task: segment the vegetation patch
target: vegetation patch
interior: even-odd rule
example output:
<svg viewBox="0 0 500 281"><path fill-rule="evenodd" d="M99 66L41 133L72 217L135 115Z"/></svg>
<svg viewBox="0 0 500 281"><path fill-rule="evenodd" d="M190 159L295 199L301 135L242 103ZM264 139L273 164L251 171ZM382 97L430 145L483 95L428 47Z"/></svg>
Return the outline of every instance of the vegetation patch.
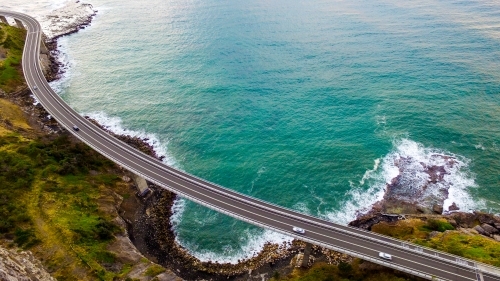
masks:
<svg viewBox="0 0 500 281"><path fill-rule="evenodd" d="M72 141L67 135L49 139L29 139L19 134L17 125L27 128L25 122L18 113L12 114L1 111L13 129L4 129L6 133L0 136L0 212L0 238L22 248L31 250L42 260L53 276L60 280L111 280L122 277L131 269L130 265L119 268L108 266L116 262L115 255L107 250L116 233L121 232L120 228L111 222L112 218L99 210L98 201L109 190L116 187L118 183L114 164L82 143ZM0 106L8 104L0 100Z"/></svg>
<svg viewBox="0 0 500 281"><path fill-rule="evenodd" d="M8 128L16 128L24 130L29 130L30 128L24 117L24 114L19 107L12 103L4 99L0 99L0 124L4 124L0 129L0 135L4 135L12 131Z"/></svg>
<svg viewBox="0 0 500 281"><path fill-rule="evenodd" d="M18 86L24 84L21 62L22 55L26 33L26 30L14 27L4 24L0 24L0 89L8 93L16 90Z"/></svg>

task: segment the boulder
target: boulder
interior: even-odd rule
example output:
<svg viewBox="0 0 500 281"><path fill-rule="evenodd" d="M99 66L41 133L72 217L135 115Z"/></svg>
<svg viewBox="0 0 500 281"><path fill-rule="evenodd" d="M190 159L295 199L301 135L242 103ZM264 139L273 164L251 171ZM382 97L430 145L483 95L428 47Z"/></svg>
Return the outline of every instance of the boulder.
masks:
<svg viewBox="0 0 500 281"><path fill-rule="evenodd" d="M494 223L495 229L496 227L499 231L500 229L500 223Z"/></svg>
<svg viewBox="0 0 500 281"><path fill-rule="evenodd" d="M486 234L485 230L480 226L478 225L474 227L474 231L475 229L479 234L483 235L487 235Z"/></svg>
<svg viewBox="0 0 500 281"><path fill-rule="evenodd" d="M431 239L440 234L441 233L437 231L433 231L429 233L427 239Z"/></svg>
<svg viewBox="0 0 500 281"><path fill-rule="evenodd" d="M497 229L488 224L485 223L481 225L481 227L486 233L486 235L491 236L493 234L495 234L499 232Z"/></svg>
<svg viewBox="0 0 500 281"><path fill-rule="evenodd" d="M459 226L455 219L449 218L448 221L455 229Z"/></svg>
<svg viewBox="0 0 500 281"><path fill-rule="evenodd" d="M453 213L449 215L449 217L454 219L460 227L465 228L473 228L476 224L476 215L471 213L467 213L460 212L456 213Z"/></svg>
<svg viewBox="0 0 500 281"><path fill-rule="evenodd" d="M493 235L493 239L499 242L500 242L500 235L495 235L497 234Z"/></svg>
<svg viewBox="0 0 500 281"><path fill-rule="evenodd" d="M478 221L482 224L486 223L487 224L491 224L491 225L497 222L494 217L493 215L487 213L477 212L475 210L474 214L475 214Z"/></svg>
<svg viewBox="0 0 500 281"><path fill-rule="evenodd" d="M449 207L448 210L451 211L457 211L461 209L456 205L456 204L454 201Z"/></svg>
<svg viewBox="0 0 500 281"><path fill-rule="evenodd" d="M438 204L434 204L432 209L434 213L438 214L442 214L443 212L443 206Z"/></svg>

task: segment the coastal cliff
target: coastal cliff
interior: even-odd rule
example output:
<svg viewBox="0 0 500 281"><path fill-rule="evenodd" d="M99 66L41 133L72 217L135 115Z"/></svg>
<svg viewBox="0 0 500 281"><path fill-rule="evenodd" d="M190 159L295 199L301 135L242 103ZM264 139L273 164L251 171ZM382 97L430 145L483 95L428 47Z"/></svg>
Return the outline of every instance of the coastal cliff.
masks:
<svg viewBox="0 0 500 281"><path fill-rule="evenodd" d="M38 259L34 257L31 252L18 251L13 249L6 249L0 246L0 280L12 280L27 281L31 280L48 281L56 281L43 267Z"/></svg>

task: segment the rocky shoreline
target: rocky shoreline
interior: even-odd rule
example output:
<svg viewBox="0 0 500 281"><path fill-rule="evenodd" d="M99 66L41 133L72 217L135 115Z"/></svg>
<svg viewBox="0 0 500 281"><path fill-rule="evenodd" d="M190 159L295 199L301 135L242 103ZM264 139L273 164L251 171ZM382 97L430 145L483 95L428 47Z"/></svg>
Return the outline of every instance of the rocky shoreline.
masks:
<svg viewBox="0 0 500 281"><path fill-rule="evenodd" d="M370 230L375 225L382 222L394 223L400 220L415 218L423 220L434 219L443 219L456 229L478 234L500 241L500 217L495 215L477 211L469 212L461 212L455 201L445 210L444 203L449 195L449 190L454 183L447 181L446 176L460 165L460 161L455 157L436 153L431 155L428 163L416 161L410 157L393 157L394 165L398 170L398 174L387 183L383 199L375 203L367 213L359 214L355 221L350 222L349 226ZM421 172L417 180L415 180L415 170Z"/></svg>
<svg viewBox="0 0 500 281"><path fill-rule="evenodd" d="M500 217L495 215L476 211L470 213L458 212L442 215L420 214L392 215L384 214L380 213L367 215L357 219L349 223L349 226L351 226L367 230L371 230L373 226L381 222L396 222L400 220L415 218L425 220L438 218L440 219L444 219L456 229L469 229L471 231L496 240L500 242Z"/></svg>

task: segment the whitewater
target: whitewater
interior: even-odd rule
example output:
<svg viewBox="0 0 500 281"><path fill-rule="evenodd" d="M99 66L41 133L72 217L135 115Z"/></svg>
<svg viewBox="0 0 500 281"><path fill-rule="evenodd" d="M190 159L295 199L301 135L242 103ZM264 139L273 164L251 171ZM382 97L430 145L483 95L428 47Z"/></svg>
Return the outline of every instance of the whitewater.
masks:
<svg viewBox="0 0 500 281"><path fill-rule="evenodd" d="M500 194L496 191L500 166L499 136L500 51L500 6L494 1L471 1L467 3L424 0L405 5L396 1L334 2L315 1L306 5L297 1L269 3L153 1L147 5L128 1L97 0L90 3L99 11L90 27L70 36L59 39L60 58L66 66L64 77L50 85L77 111L94 119L113 132L146 138L167 164L243 193L308 214L343 224L348 223L382 199L389 183L401 174L410 186L417 188L428 176L421 167L437 164L436 154L456 159L457 164L446 170L443 182L448 193L443 205L445 212L454 203L463 211L482 210L499 213ZM179 198L174 204L172 221L177 241L202 261L234 262L255 255L267 241L278 243L289 241L290 237L248 225ZM9 8L33 14L42 22L45 14L64 6L67 1L13 2ZM439 197L444 185L435 185L426 191L427 196ZM402 159L411 159L402 171L397 164Z"/></svg>

